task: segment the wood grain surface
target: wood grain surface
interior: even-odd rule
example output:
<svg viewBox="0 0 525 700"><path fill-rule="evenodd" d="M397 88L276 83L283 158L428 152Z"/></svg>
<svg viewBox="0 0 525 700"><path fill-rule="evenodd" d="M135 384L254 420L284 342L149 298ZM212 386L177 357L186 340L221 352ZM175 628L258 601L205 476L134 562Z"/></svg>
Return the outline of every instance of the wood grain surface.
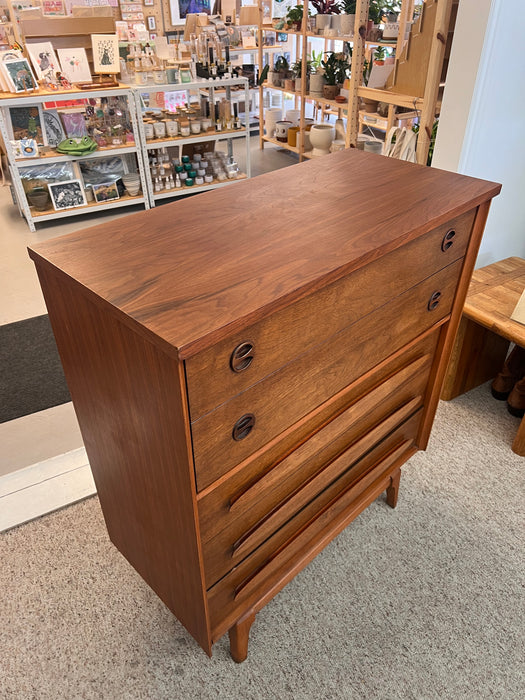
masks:
<svg viewBox="0 0 525 700"><path fill-rule="evenodd" d="M97 299L108 304L124 323L134 325L139 331L165 342L167 351L186 358L238 329L333 281L480 204L500 192L496 184L350 149L288 168L121 219L32 246L29 253L33 259L48 260Z"/></svg>

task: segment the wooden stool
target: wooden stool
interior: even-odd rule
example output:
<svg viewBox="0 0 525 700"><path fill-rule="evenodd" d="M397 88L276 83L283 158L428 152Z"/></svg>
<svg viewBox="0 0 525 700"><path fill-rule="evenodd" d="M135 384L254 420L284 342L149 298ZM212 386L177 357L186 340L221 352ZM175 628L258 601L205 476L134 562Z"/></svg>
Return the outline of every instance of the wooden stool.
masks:
<svg viewBox="0 0 525 700"><path fill-rule="evenodd" d="M511 341L525 348L525 325L511 320L510 317L525 287L525 260L517 257L511 257L480 269L474 272L465 303L461 320L450 361L441 397L445 400L449 400L493 378L500 370L505 360ZM521 423L512 446L513 452L525 457L525 416Z"/></svg>

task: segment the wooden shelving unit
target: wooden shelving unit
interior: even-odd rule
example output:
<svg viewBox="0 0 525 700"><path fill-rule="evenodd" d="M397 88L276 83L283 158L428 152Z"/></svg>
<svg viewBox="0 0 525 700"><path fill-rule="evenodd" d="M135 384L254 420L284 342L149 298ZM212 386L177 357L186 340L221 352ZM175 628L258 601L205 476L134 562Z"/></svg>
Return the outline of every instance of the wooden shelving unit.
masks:
<svg viewBox="0 0 525 700"><path fill-rule="evenodd" d="M425 0L420 19L413 25L409 37L405 39L407 24L414 15L414 0L402 0L397 43L365 40L370 0L357 0L354 30L353 36L335 36L325 37L308 31L308 7L303 7L302 31L277 30L297 37L296 48L296 59L302 59L301 92L292 92L267 84L261 85L259 100L261 113L260 148L264 148L264 143L275 141L265 137L263 132L264 114L263 89L279 90L293 95L300 103L301 114L300 129L304 130L305 104L309 101L314 101L338 113L345 109L347 116L346 147L356 147L364 113L360 109L361 97L388 103L389 107L387 118L374 115L382 121L382 127L387 132L399 119L395 107L403 107L412 111L410 118L417 116L420 126L417 149L417 162L423 164L427 162L432 127L435 119L447 40L450 35L452 9L458 0ZM353 46L349 95L346 104L311 96L306 91L307 79L306 72L307 40L314 37L331 40L352 42ZM362 80L365 57L372 46L383 46L396 48L396 60L393 76L403 73L405 84L415 86L416 81L409 80L411 75L418 75L418 84L424 87L413 90L413 94L400 91L394 83L386 89L373 89L363 85ZM272 25L263 24L263 0L259 0L259 66L263 66L262 44L264 31L277 31ZM301 161L305 154L298 148ZM424 76L419 76L423 65ZM414 46L418 47L416 54Z"/></svg>

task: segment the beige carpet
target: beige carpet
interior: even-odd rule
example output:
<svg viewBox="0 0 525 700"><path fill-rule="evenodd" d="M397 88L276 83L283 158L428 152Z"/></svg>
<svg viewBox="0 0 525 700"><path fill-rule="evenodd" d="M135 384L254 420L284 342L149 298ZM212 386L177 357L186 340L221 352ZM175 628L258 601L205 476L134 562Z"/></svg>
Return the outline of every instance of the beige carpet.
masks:
<svg viewBox="0 0 525 700"><path fill-rule="evenodd" d="M524 697L524 486L525 462L509 450L518 422L490 397L486 385L448 404L442 402L429 452L415 456L404 469L398 508L393 512L381 497L259 614L252 629L248 661L238 666L230 659L226 637L215 644L213 659L208 658L108 541L96 497L0 535L0 698L13 700L81 698L126 699L333 699L520 699Z"/></svg>

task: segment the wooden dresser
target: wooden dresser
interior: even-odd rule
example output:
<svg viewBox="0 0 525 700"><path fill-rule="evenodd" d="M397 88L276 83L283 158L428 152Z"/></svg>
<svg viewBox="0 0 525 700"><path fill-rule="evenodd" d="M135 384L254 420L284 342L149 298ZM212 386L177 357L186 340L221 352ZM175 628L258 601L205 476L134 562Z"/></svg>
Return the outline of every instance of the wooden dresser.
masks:
<svg viewBox="0 0 525 700"><path fill-rule="evenodd" d="M385 489L387 504L396 505L401 465L427 443L449 355L490 204L500 185L350 150L52 240L31 248L112 541L209 655L216 640L229 630L232 657L239 662L246 657L249 630L256 613L302 568Z"/></svg>

